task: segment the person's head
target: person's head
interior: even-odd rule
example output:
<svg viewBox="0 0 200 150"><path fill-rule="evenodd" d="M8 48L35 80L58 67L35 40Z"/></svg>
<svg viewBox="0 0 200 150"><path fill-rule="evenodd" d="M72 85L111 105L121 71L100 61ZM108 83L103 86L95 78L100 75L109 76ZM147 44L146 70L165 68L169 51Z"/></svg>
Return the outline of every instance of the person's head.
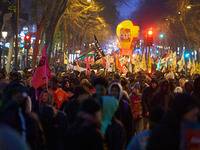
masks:
<svg viewBox="0 0 200 150"><path fill-rule="evenodd" d="M94 80L94 84L93 82L96 92L96 96L99 98L106 95L107 90L108 86L108 82L106 78L102 77L98 77Z"/></svg>
<svg viewBox="0 0 200 150"><path fill-rule="evenodd" d="M179 86L175 88L174 93L175 95L183 93L183 91L182 87Z"/></svg>
<svg viewBox="0 0 200 150"><path fill-rule="evenodd" d="M13 102L14 102L20 105L24 103L27 97L27 95L25 87L21 84L10 84L8 85L3 89L2 100L3 105L5 105L12 101Z"/></svg>
<svg viewBox="0 0 200 150"><path fill-rule="evenodd" d="M93 117L89 119L94 119L93 121L97 120L95 121L100 122L102 118L102 114L101 107L97 101L91 98L88 99L87 99L81 104L79 116L86 118L84 119L91 117Z"/></svg>
<svg viewBox="0 0 200 150"><path fill-rule="evenodd" d="M138 81L137 84L136 82L133 88L133 94L135 95L139 95L140 93L140 85Z"/></svg>
<svg viewBox="0 0 200 150"><path fill-rule="evenodd" d="M115 82L111 83L111 84L109 88L108 93L109 95L114 97L119 100L122 98L123 94L122 91L123 93L123 89L120 83L118 82Z"/></svg>
<svg viewBox="0 0 200 150"><path fill-rule="evenodd" d="M156 78L152 78L151 81L150 87L154 88L153 89L157 88L158 84L158 80Z"/></svg>
<svg viewBox="0 0 200 150"><path fill-rule="evenodd" d="M185 84L185 88L186 92L191 93L193 90L193 81L187 81Z"/></svg>
<svg viewBox="0 0 200 150"><path fill-rule="evenodd" d="M52 78L51 83L51 89L56 90L57 90L59 82L57 79L58 78L53 77L55 78Z"/></svg>
<svg viewBox="0 0 200 150"><path fill-rule="evenodd" d="M165 79L163 80L161 80L160 83L160 90L165 93L167 93L169 86L169 82Z"/></svg>
<svg viewBox="0 0 200 150"><path fill-rule="evenodd" d="M66 90L68 97L69 100L75 96L74 93L75 93L74 88L73 86L70 87L66 89Z"/></svg>
<svg viewBox="0 0 200 150"><path fill-rule="evenodd" d="M71 82L67 79L66 79L62 81L62 88L65 89L70 87L71 86Z"/></svg>
<svg viewBox="0 0 200 150"><path fill-rule="evenodd" d="M87 99L92 95L90 89L86 88L88 87L82 86L77 86L75 89L75 99L79 101L81 103L86 99Z"/></svg>
<svg viewBox="0 0 200 150"><path fill-rule="evenodd" d="M11 75L11 77L10 77L12 81L19 81L20 79L20 74L17 72L12 72Z"/></svg>
<svg viewBox="0 0 200 150"><path fill-rule="evenodd" d="M186 80L184 79L186 78L183 78L179 79L179 85L183 88L184 88Z"/></svg>
<svg viewBox="0 0 200 150"><path fill-rule="evenodd" d="M82 79L81 83L80 84L89 88L89 89L93 89L94 88L90 82L86 79Z"/></svg>
<svg viewBox="0 0 200 150"><path fill-rule="evenodd" d="M4 70L2 69L0 69L0 79L4 79L6 75L5 74Z"/></svg>
<svg viewBox="0 0 200 150"><path fill-rule="evenodd" d="M179 118L179 119L190 122L194 122L197 121L198 117L199 110L197 104L196 100L191 97L190 95L184 94L180 94L176 96L172 102L172 105L171 110L173 110Z"/></svg>
<svg viewBox="0 0 200 150"><path fill-rule="evenodd" d="M127 90L128 88L128 80L124 78L121 79L121 84L124 90Z"/></svg>
<svg viewBox="0 0 200 150"><path fill-rule="evenodd" d="M42 103L47 104L48 105L53 103L53 100L54 98L52 94L49 90L44 90L42 93L42 98L41 99Z"/></svg>

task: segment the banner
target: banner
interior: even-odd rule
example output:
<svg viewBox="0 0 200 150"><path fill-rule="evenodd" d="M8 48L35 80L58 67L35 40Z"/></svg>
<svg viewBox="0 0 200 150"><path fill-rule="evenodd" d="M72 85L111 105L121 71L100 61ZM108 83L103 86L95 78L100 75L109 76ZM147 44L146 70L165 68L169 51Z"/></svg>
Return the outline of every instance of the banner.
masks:
<svg viewBox="0 0 200 150"><path fill-rule="evenodd" d="M101 58L102 56L102 60L104 67L105 69L106 67L106 61L102 55Z"/></svg>
<svg viewBox="0 0 200 150"><path fill-rule="evenodd" d="M69 60L66 54L64 52L64 64L67 64L65 65L69 64Z"/></svg>
<svg viewBox="0 0 200 150"><path fill-rule="evenodd" d="M87 71L87 75L91 75L90 65L88 59L88 54L86 54L86 65Z"/></svg>
<svg viewBox="0 0 200 150"><path fill-rule="evenodd" d="M185 65L184 53L183 53L180 61L177 63L179 67L178 70L178 72L181 72L183 69Z"/></svg>
<svg viewBox="0 0 200 150"><path fill-rule="evenodd" d="M31 81L31 83L35 89L36 89L43 85L52 79L51 72L48 62L47 57L47 47L45 46L37 68L36 68L35 72Z"/></svg>
<svg viewBox="0 0 200 150"><path fill-rule="evenodd" d="M200 123L198 122L194 123L190 122L182 122L181 125L181 141L180 146L181 144L180 150L200 150Z"/></svg>
<svg viewBox="0 0 200 150"><path fill-rule="evenodd" d="M105 55L102 49L101 50L101 46L97 39L96 35L94 35L95 43L95 47L96 51L95 49L94 61L96 61L100 59L101 59L101 54L104 58L105 56Z"/></svg>

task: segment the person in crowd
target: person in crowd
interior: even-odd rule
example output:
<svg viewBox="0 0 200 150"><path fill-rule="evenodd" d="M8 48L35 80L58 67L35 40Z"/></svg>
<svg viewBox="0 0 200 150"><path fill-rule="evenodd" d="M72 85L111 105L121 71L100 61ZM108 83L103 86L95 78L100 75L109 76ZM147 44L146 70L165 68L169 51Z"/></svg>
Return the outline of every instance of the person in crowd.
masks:
<svg viewBox="0 0 200 150"><path fill-rule="evenodd" d="M102 104L102 123L103 125L101 130L102 132L105 137L106 145L107 143L108 150L123 150L125 146L125 133L124 128L122 124L119 120L116 119L115 114L118 108L118 101L116 98L109 96L103 96L102 99L103 99Z"/></svg>
<svg viewBox="0 0 200 150"><path fill-rule="evenodd" d="M79 84L85 86L89 88L94 95L95 91L95 90L91 83L86 79L82 79L81 83Z"/></svg>
<svg viewBox="0 0 200 150"><path fill-rule="evenodd" d="M106 78L102 77L97 77L94 81L93 85L95 88L96 93L93 95L93 99L94 97L100 104L102 100L101 97L106 95L107 94L108 82Z"/></svg>
<svg viewBox="0 0 200 150"><path fill-rule="evenodd" d="M148 129L149 118L150 106L150 101L154 95L158 92L159 88L158 85L158 81L156 77L152 77L154 78L151 78L151 82L149 87L145 88L142 94L142 101L143 117L143 129Z"/></svg>
<svg viewBox="0 0 200 150"><path fill-rule="evenodd" d="M78 114L78 119L73 126L71 126L65 135L64 142L64 148L68 150L105 150L107 149L104 138L101 132L101 118L102 114L101 107L95 100L90 98L91 99L86 99L81 105L80 111Z"/></svg>
<svg viewBox="0 0 200 150"><path fill-rule="evenodd" d="M67 92L67 90L70 86L71 88L71 84L70 80L66 79L65 78L62 82L62 89Z"/></svg>
<svg viewBox="0 0 200 150"><path fill-rule="evenodd" d="M30 148L28 144L23 140L18 132L8 126L0 124L0 149L3 150L13 150L11 149L20 150L30 150Z"/></svg>
<svg viewBox="0 0 200 150"><path fill-rule="evenodd" d="M130 96L132 107L133 119L133 123L134 127L133 128L135 132L135 134L141 132L143 129L143 122L142 113L143 115L142 111L142 107L141 94L139 90L140 90L140 86L138 81L137 84L136 82L133 88L133 91L131 97Z"/></svg>
<svg viewBox="0 0 200 150"><path fill-rule="evenodd" d="M186 93L190 95L194 94L193 93L194 88L194 84L192 80L187 80L189 81L186 81L184 89L184 93Z"/></svg>
<svg viewBox="0 0 200 150"><path fill-rule="evenodd" d="M26 103L27 99L27 95L25 87L20 84L9 84L4 88L2 98L2 109L0 113L0 123L6 124L15 129L22 136L23 140L27 141L31 148L31 149L36 150L41 150L45 149L45 139L42 127L40 122L36 114L34 113L28 113L27 110L28 109Z"/></svg>
<svg viewBox="0 0 200 150"><path fill-rule="evenodd" d="M69 125L72 125L76 120L78 116L78 113L80 109L81 103L83 103L84 100L87 99L92 96L91 92L87 87L83 86L77 86L75 89L75 97L73 101L70 101L64 105L64 103L60 110L66 113L68 117L69 121Z"/></svg>
<svg viewBox="0 0 200 150"><path fill-rule="evenodd" d="M196 100L191 97L190 95L184 94L179 94L173 99L171 108L167 110L167 111L163 118L162 123L155 128L150 136L147 146L147 150L177 150L180 148L180 144L181 136L180 138L181 128L181 123L182 121L191 122L196 122L198 119L198 115L199 111L198 106Z"/></svg>
<svg viewBox="0 0 200 150"><path fill-rule="evenodd" d="M123 90L121 84L118 82L113 82L113 84L112 82L109 88L108 93L108 94L114 97L118 100L119 104L118 110L116 112L116 118L122 122L125 129L126 135L125 141L126 139L126 144L125 144L126 146L131 139L133 135L133 117L131 107L123 98L123 94L122 92Z"/></svg>
<svg viewBox="0 0 200 150"><path fill-rule="evenodd" d="M175 80L171 78L169 80L168 78L169 84L169 89L172 94L173 94L176 87L176 80Z"/></svg>
<svg viewBox="0 0 200 150"><path fill-rule="evenodd" d="M54 98L52 94L49 90L44 90L41 94L41 98L38 102L37 100L35 104L37 106L33 107L36 109L33 111L37 112L42 109L42 107L46 105L50 106L54 106L56 109L57 107L56 103L54 103Z"/></svg>
<svg viewBox="0 0 200 150"><path fill-rule="evenodd" d="M64 134L66 131L68 127L68 120L67 115L60 111L57 111L55 107L52 106L52 102L49 106L49 104L41 104L43 105L40 109L38 113L39 118L43 127L46 139L46 149L49 150L62 150L63 148L63 144ZM44 98L43 99L44 101Z"/></svg>
<svg viewBox="0 0 200 150"><path fill-rule="evenodd" d="M150 111L149 119L150 125L149 129L137 134L138 135L134 136L126 149L127 150L146 150L147 145L150 135L155 128L160 124L164 115L164 113L163 109L162 109L158 107Z"/></svg>
<svg viewBox="0 0 200 150"><path fill-rule="evenodd" d="M183 77L184 78L180 78L179 81L179 86L183 88L184 89L186 81L187 80Z"/></svg>
<svg viewBox="0 0 200 150"><path fill-rule="evenodd" d="M59 110L62 103L67 100L67 93L63 90L60 88L58 88L59 80L58 82L57 78L52 78L51 85L51 87L50 91L53 95L54 97L54 101L57 105L57 110Z"/></svg>
<svg viewBox="0 0 200 150"><path fill-rule="evenodd" d="M172 93L170 92L169 87L169 83L166 79L162 79L160 82L160 91L152 97L151 102L150 100L150 105L151 109L155 107L159 107L163 108L164 111L167 111L170 107L173 97L174 97Z"/></svg>
<svg viewBox="0 0 200 150"><path fill-rule="evenodd" d="M183 93L183 91L182 87L179 86L175 88L174 93L175 96L179 94Z"/></svg>
<svg viewBox="0 0 200 150"><path fill-rule="evenodd" d="M198 104L198 105L200 109L200 76L198 77L194 80L194 91L192 95L196 100Z"/></svg>

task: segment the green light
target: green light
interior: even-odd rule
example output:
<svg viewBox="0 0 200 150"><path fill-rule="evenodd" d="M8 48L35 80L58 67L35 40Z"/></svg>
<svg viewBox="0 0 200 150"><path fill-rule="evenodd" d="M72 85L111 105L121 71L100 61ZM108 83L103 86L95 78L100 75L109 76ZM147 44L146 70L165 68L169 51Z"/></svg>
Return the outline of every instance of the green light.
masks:
<svg viewBox="0 0 200 150"><path fill-rule="evenodd" d="M160 34L160 38L164 38L164 34Z"/></svg>

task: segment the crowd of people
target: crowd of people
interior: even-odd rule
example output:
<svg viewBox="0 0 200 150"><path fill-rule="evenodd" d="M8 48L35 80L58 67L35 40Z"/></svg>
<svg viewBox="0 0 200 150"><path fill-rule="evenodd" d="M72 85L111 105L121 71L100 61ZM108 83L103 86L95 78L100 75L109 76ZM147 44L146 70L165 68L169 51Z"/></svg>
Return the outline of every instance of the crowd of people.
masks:
<svg viewBox="0 0 200 150"><path fill-rule="evenodd" d="M200 98L200 76L189 77L179 74L174 74L174 76L166 75L161 72L157 72L150 74L140 72L135 74L128 72L124 77L119 74L111 72L106 74L92 72L91 75L87 75L83 72L71 71L67 71L60 73L52 73L52 80L35 90L30 83L34 72L26 70L20 71L14 69L9 75L3 68L0 72L0 92L1 96L0 103L0 149L10 149L21 150L25 149L40 150L123 150L178 150L181 146L181 122L198 122L199 118Z"/></svg>

